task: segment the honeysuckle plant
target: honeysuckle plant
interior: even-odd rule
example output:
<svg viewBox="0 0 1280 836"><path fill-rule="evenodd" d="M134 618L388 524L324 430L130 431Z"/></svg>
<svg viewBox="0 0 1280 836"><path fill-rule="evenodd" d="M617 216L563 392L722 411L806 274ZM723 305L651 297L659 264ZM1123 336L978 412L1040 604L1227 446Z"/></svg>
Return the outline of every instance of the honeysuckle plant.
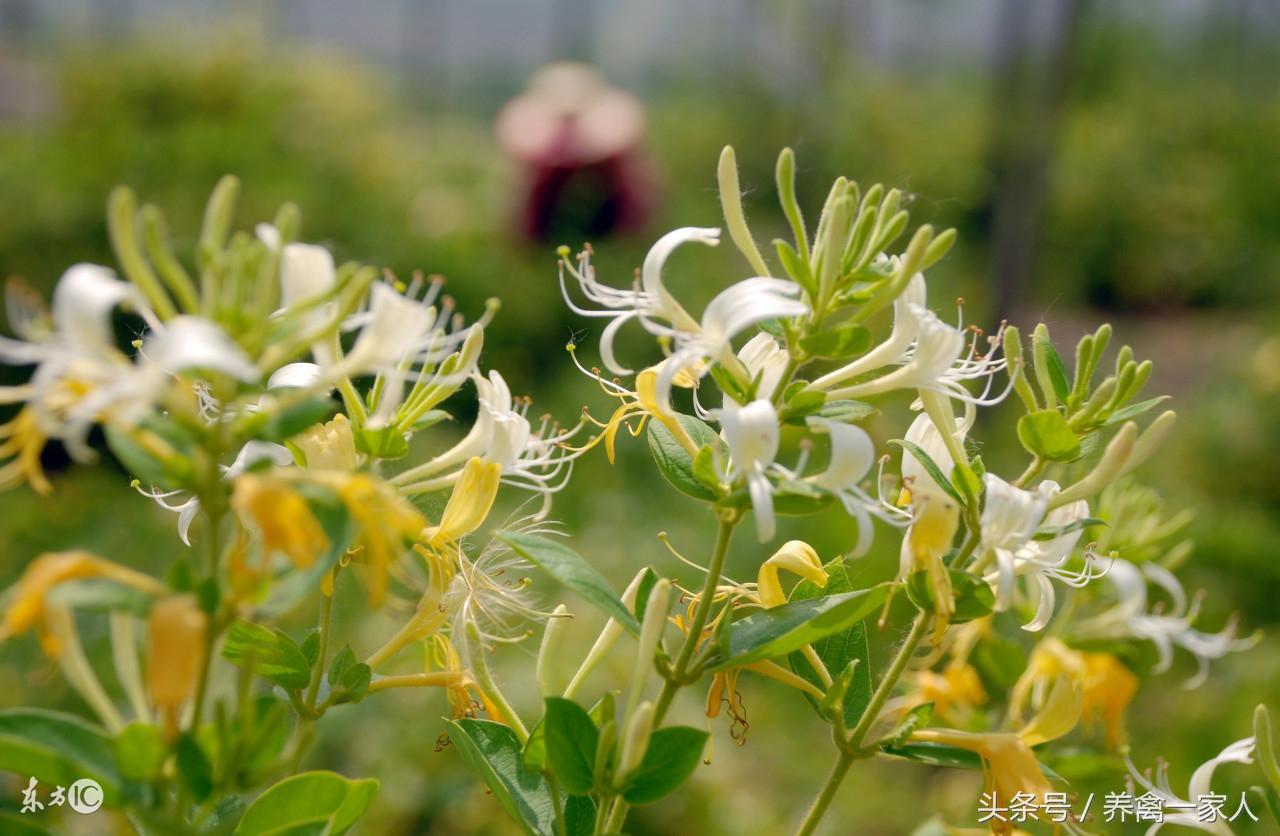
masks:
<svg viewBox="0 0 1280 836"><path fill-rule="evenodd" d="M528 398L513 396L501 374L479 367L486 327L498 308L493 301L469 324L443 289L443 279L415 274L409 281L358 263L337 264L328 249L299 241L299 213L291 204L251 232L232 230L238 183L227 177L211 196L193 258L174 253L162 214L122 188L111 195L107 218L119 266L72 265L55 285L51 307L23 283L9 282L6 300L14 337L0 338L0 360L32 369L29 382L0 392L18 411L0 430L4 487L24 482L41 495L57 490L40 465L43 446L57 440L82 464L98 458L89 430L100 427L108 449L133 474L136 491L175 514L173 544L147 546L164 557L143 571L85 549L33 556L4 598L0 635L12 641L31 633L90 711L91 720L34 708L4 711L7 745L0 765L53 787L81 777L99 781L107 808L120 809L139 833L276 833L304 826L338 834L353 825L375 794L376 780L302 770L318 720L391 688L440 690L449 716L486 715L514 728L520 723L488 673L486 655L552 614L538 610L519 578L529 574L515 543L544 529L551 496L562 487L576 453L564 444L579 428L530 422ZM370 613L385 609L395 625L376 646L349 646L333 633L333 597L344 584L359 587ZM525 495L500 538L475 538L502 490ZM110 642L110 678L87 655L81 635L95 619L105 619ZM465 432L444 431L451 397L473 387L480 409ZM317 611L318 625L307 632L280 628L286 615Z"/></svg>
<svg viewBox="0 0 1280 836"><path fill-rule="evenodd" d="M592 250L559 249L559 287L574 312L602 320L596 367L571 343L570 359L602 393L573 426L529 420L529 401L479 361L495 302L468 325L434 277L399 278L300 241L297 209L289 206L251 232L232 232L236 182L224 179L211 198L193 258L174 254L162 214L119 189L108 204L118 269L76 264L58 281L50 307L21 283L7 288L13 337L0 339L0 360L32 369L28 383L0 390L17 411L0 429L0 482L50 494L58 486L40 467L43 446L57 440L80 463L95 459L95 426L142 496L175 514L172 548L145 571L86 549L31 557L3 601L3 638L34 636L91 716L8 708L0 767L53 784L79 774L101 782L106 803L142 833L344 833L373 802L377 780L306 768L317 722L392 688L440 691L441 732L522 832L563 836L625 832L631 810L677 791L703 765L713 721L746 745L752 678L767 677L795 692L795 710L829 732L832 763L810 808L793 812L799 834L815 832L856 762L884 758L979 771L990 803L1045 803L1070 788L1071 771L1054 754L1063 742L1174 804L1184 797L1130 759L1124 714L1146 678L1163 675L1179 654L1197 661L1196 688L1218 658L1252 644L1232 623L1210 630L1174 573L1192 554L1184 526L1134 474L1158 449L1175 424L1160 398L1141 395L1152 369L1125 346L1108 359L1108 325L1080 339L1070 367L1042 324L1026 338L1011 324L988 333L935 311L925 276L949 251L956 234L912 227L902 192L837 179L812 226L801 211L789 149L778 157L777 193L792 236L763 253L745 218L732 148L718 167L723 228L689 227L659 237L631 283L597 279ZM654 530L655 556L670 551L684 568L666 577L633 545L620 555L632 580L620 594L550 514L577 457L630 455L625 438L643 436L659 474L715 532L710 554L694 557ZM718 246L727 237L747 265L698 312L671 290L664 274L684 245ZM1220 764L1255 764L1258 805L1280 808L1280 770L1265 708L1258 706L1252 737L1234 743L1192 776L1190 793L1207 791ZM1008 401L1027 460L1018 472L994 473L978 454L988 410ZM608 619L564 677L566 638L584 622L528 587L538 577L554 579ZM394 624L377 642L335 629L332 599L346 585ZM499 685L490 654L542 633L529 676ZM853 531L837 553L822 554L802 532L823 511L847 515ZM80 637L90 619L106 620L114 676L105 680ZM456 432L452 397L466 388L479 403L473 423ZM857 564L872 550L899 557L881 579ZM746 578L725 574L731 549L751 558ZM626 682L605 681L603 660L622 656ZM501 521L492 509L505 491L517 509ZM875 634L892 644L887 659L872 658ZM1076 833L1092 826L1069 816L1057 826ZM316 614L315 628L297 628L299 613ZM646 518L626 541L642 544Z"/></svg>

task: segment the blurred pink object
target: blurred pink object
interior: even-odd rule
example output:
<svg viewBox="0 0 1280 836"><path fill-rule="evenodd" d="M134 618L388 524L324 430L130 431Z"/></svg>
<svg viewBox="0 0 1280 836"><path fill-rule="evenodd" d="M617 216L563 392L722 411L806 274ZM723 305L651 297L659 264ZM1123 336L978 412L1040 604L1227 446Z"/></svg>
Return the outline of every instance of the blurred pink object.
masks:
<svg viewBox="0 0 1280 836"><path fill-rule="evenodd" d="M656 179L644 149L645 111L637 97L609 85L595 68L577 63L554 63L537 70L525 91L507 103L496 117L495 132L502 150L524 166L519 225L522 234L534 240L562 243L561 238L592 237L637 230L644 225L656 201Z"/></svg>

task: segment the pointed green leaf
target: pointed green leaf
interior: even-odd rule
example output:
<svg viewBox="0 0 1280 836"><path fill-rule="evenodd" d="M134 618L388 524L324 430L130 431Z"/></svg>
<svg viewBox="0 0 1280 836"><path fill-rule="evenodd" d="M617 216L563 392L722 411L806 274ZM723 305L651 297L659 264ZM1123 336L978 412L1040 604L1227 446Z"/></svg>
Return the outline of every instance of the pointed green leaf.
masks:
<svg viewBox="0 0 1280 836"><path fill-rule="evenodd" d="M690 727L672 726L654 731L641 764L628 778L622 792L623 798L631 804L643 804L653 802L675 790L689 778L698 766L709 735L706 731Z"/></svg>
<svg viewBox="0 0 1280 836"><path fill-rule="evenodd" d="M603 576L582 557L563 543L546 537L518 532L502 531L493 536L510 546L517 554L539 567L599 608L634 634L638 634L639 627L636 619L615 594Z"/></svg>
<svg viewBox="0 0 1280 836"><path fill-rule="evenodd" d="M712 672L734 668L757 661L774 658L799 650L802 646L843 631L860 621L882 604L887 596L890 584L883 583L869 589L789 603L753 614L734 623L728 628L725 640L708 661L707 670Z"/></svg>
<svg viewBox="0 0 1280 836"><path fill-rule="evenodd" d="M547 754L547 761L560 782L564 790L575 795L588 794L594 786L593 773L599 736L599 732L586 711L575 702L561 698L547 698L544 722Z"/></svg>
<svg viewBox="0 0 1280 836"><path fill-rule="evenodd" d="M266 790L246 809L235 832L236 836L283 836L287 834L313 833L339 836L351 828L368 807L379 787L378 781L373 779L353 780L331 771L308 771L283 779Z"/></svg>

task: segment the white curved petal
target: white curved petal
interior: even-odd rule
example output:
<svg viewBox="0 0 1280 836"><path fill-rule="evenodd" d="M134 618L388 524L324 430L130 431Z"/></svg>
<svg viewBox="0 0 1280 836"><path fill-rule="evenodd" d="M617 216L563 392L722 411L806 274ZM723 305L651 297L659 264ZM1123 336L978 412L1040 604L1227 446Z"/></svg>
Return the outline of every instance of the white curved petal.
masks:
<svg viewBox="0 0 1280 836"><path fill-rule="evenodd" d="M53 316L59 334L65 342L87 352L113 350L115 341L112 334L110 315L113 308L128 300L137 303L137 294L132 285L118 279L110 269L92 264L83 263L74 265L66 271L55 286L52 303Z"/></svg>
<svg viewBox="0 0 1280 836"><path fill-rule="evenodd" d="M875 461L875 448L871 437L861 428L855 425L835 421L817 416L811 416L806 420L809 427L828 434L831 444L831 459L827 469L810 480L814 485L835 491L856 485L867 475Z"/></svg>
<svg viewBox="0 0 1280 836"><path fill-rule="evenodd" d="M680 246L686 243L694 242L712 246L718 245L720 232L718 228L683 227L666 233L653 245L647 254L642 265L641 278L644 291L655 300L663 300L669 295L662 283L661 273L667 258Z"/></svg>
<svg viewBox="0 0 1280 836"><path fill-rule="evenodd" d="M332 254L325 248L317 245L301 243L291 243L284 247L281 258L280 274L282 307L287 308L300 302L316 299L332 290L336 283L336 272Z"/></svg>
<svg viewBox="0 0 1280 836"><path fill-rule="evenodd" d="M245 381L255 380L259 374L243 350L216 323L193 316L178 316L167 322L163 330L148 339L143 352L148 362L169 373L175 373L193 369L205 369L220 372Z"/></svg>
<svg viewBox="0 0 1280 836"><path fill-rule="evenodd" d="M267 384L267 389L292 388L310 388L320 383L323 376L323 370L317 363L299 362L285 365L276 370L269 378Z"/></svg>

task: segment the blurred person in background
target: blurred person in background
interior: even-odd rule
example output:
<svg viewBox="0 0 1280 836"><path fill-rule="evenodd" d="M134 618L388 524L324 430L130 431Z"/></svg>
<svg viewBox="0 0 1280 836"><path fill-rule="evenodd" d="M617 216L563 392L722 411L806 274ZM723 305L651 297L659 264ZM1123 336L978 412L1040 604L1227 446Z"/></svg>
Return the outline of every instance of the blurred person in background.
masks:
<svg viewBox="0 0 1280 836"><path fill-rule="evenodd" d="M641 230L652 213L658 195L654 168L643 146L646 119L644 107L635 96L611 86L595 68L583 64L562 62L546 65L534 73L525 91L505 104L496 118L495 133L504 152L521 166L517 226L519 233L531 241L546 242L595 238Z"/></svg>

